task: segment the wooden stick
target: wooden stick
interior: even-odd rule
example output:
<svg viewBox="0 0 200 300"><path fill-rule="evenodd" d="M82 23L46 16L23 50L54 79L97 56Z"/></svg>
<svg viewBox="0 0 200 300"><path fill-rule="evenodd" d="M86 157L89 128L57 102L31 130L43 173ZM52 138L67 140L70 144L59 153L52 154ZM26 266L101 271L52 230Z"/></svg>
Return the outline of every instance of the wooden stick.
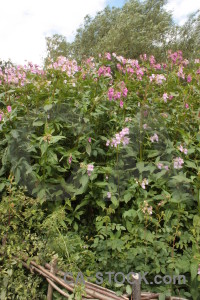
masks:
<svg viewBox="0 0 200 300"><path fill-rule="evenodd" d="M57 285L53 283L54 282L49 279L47 277L46 280L50 283L48 284L52 286L51 287L58 291L58 292L66 298L68 299L70 295L67 293L61 290ZM48 298L48 295L47 296Z"/></svg>
<svg viewBox="0 0 200 300"><path fill-rule="evenodd" d="M99 286L97 286L98 288L93 287L93 289L86 287L85 290L87 294L87 296L86 297L90 299L93 298L101 300L128 300L128 298L124 297L118 297L114 292L109 290L105 291L101 290L102 291L98 290ZM56 282L69 291L73 292L75 285L73 284L66 284L64 280L55 276L55 275L48 271L43 267L39 265L37 265L34 261L30 261L31 269L34 270L44 277L49 279L52 281ZM26 267L27 266L26 262L25 264L24 262L24 267L26 263ZM27 260L27 258L23 258L26 260ZM94 283L93 286L95 286Z"/></svg>
<svg viewBox="0 0 200 300"><path fill-rule="evenodd" d="M102 294L110 296L111 293L112 295L112 297L117 297L116 299L118 300L119 298L116 294L115 292L100 286L89 282L85 281L85 284L87 288L92 290L97 291ZM59 270L58 271L57 273L61 276L65 276L65 273L63 271ZM67 275L66 278L70 280L74 280L72 276ZM127 300L129 299L125 296L121 296L120 299L123 300ZM47 263L46 262L45 267L48 269L50 269L50 265Z"/></svg>
<svg viewBox="0 0 200 300"><path fill-rule="evenodd" d="M135 300L141 300L141 296L140 283L140 279L139 274L138 274L133 275L132 273L132 277L134 280L134 282L132 286L133 290L132 293L132 299Z"/></svg>
<svg viewBox="0 0 200 300"><path fill-rule="evenodd" d="M50 271L52 274L56 274L57 262L57 256L54 256L52 261ZM48 287L47 300L52 300L53 298L53 285L49 284ZM48 282L48 279L47 280Z"/></svg>

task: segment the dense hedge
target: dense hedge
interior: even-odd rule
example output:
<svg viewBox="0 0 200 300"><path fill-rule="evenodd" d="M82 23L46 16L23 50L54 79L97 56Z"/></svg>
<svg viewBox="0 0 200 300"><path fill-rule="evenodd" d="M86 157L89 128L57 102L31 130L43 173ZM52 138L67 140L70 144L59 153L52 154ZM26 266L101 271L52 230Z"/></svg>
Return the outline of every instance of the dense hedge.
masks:
<svg viewBox="0 0 200 300"><path fill-rule="evenodd" d="M151 282L155 275L185 275L187 280L186 284L152 285L143 284L141 289L188 297L188 299L198 299L199 289L197 272L200 261L200 167L200 112L199 108L200 92L200 60L188 61L183 59L181 51L174 53L168 53L168 61L158 64L152 56L141 55L140 61L128 59L113 54L107 53L96 61L91 57L78 66L76 62L61 57L43 70L30 63L26 66L6 68L0 72L0 176L0 186L2 198L0 205L1 222L0 227L3 244L1 248L0 277L3 283L0 287L2 299L45 299L46 291L46 284L23 270L13 255L21 256L23 252L41 262L50 260L53 253L57 253L60 259L59 263L66 271L71 270L75 274L80 270L87 276L95 276L96 272L149 272L148 278ZM103 284L120 291L130 291L130 285L109 285L106 276ZM61 299L58 294L55 299Z"/></svg>

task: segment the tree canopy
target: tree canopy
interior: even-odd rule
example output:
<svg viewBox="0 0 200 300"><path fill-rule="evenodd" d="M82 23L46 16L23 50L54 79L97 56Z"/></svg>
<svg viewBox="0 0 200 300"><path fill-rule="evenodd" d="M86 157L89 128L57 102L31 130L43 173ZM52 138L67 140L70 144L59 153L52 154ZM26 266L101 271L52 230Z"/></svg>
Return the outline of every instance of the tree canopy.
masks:
<svg viewBox="0 0 200 300"><path fill-rule="evenodd" d="M45 63L50 57L54 60L61 55L74 58L79 61L86 57L92 56L96 57L101 53L110 52L132 58L138 58L140 54L145 53L149 55L153 53L157 59L161 59L166 58L166 54L168 49L176 50L181 49L186 57L190 57L192 53L198 53L200 42L200 20L199 11L190 16L187 21L183 26L179 26L174 23L171 12L166 11L165 5L167 4L167 0L148 0L144 1L134 0L128 0L122 8L109 8L108 6L103 10L97 13L94 18L88 15L85 17L84 22L77 30L75 40L69 44L64 36L56 34L51 37L46 37L47 51L47 57Z"/></svg>

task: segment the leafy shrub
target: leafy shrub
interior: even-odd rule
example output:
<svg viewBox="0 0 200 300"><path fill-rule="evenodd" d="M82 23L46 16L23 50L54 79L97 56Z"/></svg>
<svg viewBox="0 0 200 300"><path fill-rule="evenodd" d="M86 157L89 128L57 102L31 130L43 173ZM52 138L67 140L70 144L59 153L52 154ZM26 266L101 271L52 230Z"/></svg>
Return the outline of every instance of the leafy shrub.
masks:
<svg viewBox="0 0 200 300"><path fill-rule="evenodd" d="M12 233L13 228L8 226L11 235L8 245L15 242L21 245L21 238L27 237L29 246L30 238L35 236L35 247L27 253L39 257L42 252L47 260L54 252L63 258L62 266L68 269L75 262L74 273L80 268L86 276L94 276L97 271L109 271L122 272L127 274L131 271L148 272L151 280L156 274L169 275L185 275L187 282L183 284L159 286L142 284L142 289L171 294L175 294L198 299L198 278L197 273L200 260L199 244L200 200L200 177L199 160L200 144L199 122L200 118L199 103L199 88L200 64L197 58L194 63L183 59L181 51L174 53L169 53L167 62L158 64L152 56L142 55L140 62L107 53L96 62L91 57L79 66L75 62L61 57L44 71L37 66L32 65L4 70L1 75L1 141L0 145L1 165L1 192L8 201L9 175L13 174L16 186L26 188L25 195L18 190L15 206L19 205L19 210L13 213L14 221L19 213L23 213L21 200L27 197L35 205L40 204L36 215L32 208L28 209L34 222L29 218L27 228L23 222L28 219L24 214L16 227L17 232L23 232L22 236ZM4 199L0 205L5 217L3 235L7 230ZM12 255L16 254L17 249L12 247ZM6 265L7 256L2 261ZM105 280L104 285L110 285Z"/></svg>

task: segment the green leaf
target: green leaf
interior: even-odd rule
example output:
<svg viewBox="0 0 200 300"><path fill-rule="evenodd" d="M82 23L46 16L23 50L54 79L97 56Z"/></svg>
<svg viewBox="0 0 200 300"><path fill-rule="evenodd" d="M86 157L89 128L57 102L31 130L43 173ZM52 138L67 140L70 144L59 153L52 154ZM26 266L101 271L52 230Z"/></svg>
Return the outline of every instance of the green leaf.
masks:
<svg viewBox="0 0 200 300"><path fill-rule="evenodd" d="M35 121L34 123L33 121L33 126L36 127L38 127L44 125L44 121Z"/></svg>
<svg viewBox="0 0 200 300"><path fill-rule="evenodd" d="M129 285L127 285L126 288L126 293L130 296L132 293L132 287ZM130 280L130 279L129 278L129 280Z"/></svg>
<svg viewBox="0 0 200 300"><path fill-rule="evenodd" d="M182 182L190 183L191 181L191 179L189 179L184 175L186 174L178 174L180 175L172 176L172 180L173 179L176 181L181 183Z"/></svg>
<svg viewBox="0 0 200 300"><path fill-rule="evenodd" d="M161 293L163 294L159 294L159 300L165 300L166 298L165 299L165 294Z"/></svg>
<svg viewBox="0 0 200 300"><path fill-rule="evenodd" d="M52 104L48 104L44 106L44 110L47 111L51 109L52 108Z"/></svg>
<svg viewBox="0 0 200 300"><path fill-rule="evenodd" d="M194 169L198 170L196 169L198 169L195 163L191 161L187 160L185 162L187 166L188 167Z"/></svg>
<svg viewBox="0 0 200 300"><path fill-rule="evenodd" d="M51 144L53 144L59 141L59 140L66 139L66 137L64 136L51 136L50 143Z"/></svg>
<svg viewBox="0 0 200 300"><path fill-rule="evenodd" d="M6 183L0 183L0 192L2 192L6 185Z"/></svg>
<svg viewBox="0 0 200 300"><path fill-rule="evenodd" d="M82 176L80 180L80 183L83 185L81 186L85 186L84 187L88 184L89 180L88 174L87 176L86 174Z"/></svg>
<svg viewBox="0 0 200 300"><path fill-rule="evenodd" d="M88 142L86 146L86 151L90 157L91 151L91 146Z"/></svg>
<svg viewBox="0 0 200 300"><path fill-rule="evenodd" d="M140 173L142 173L144 170L144 162L138 162L136 165L136 166Z"/></svg>
<svg viewBox="0 0 200 300"><path fill-rule="evenodd" d="M119 202L115 196L111 196L111 201L114 205L116 209L117 208L119 204Z"/></svg>
<svg viewBox="0 0 200 300"><path fill-rule="evenodd" d="M197 275L199 263L198 261L193 261L190 266L191 278L192 281L197 278Z"/></svg>
<svg viewBox="0 0 200 300"><path fill-rule="evenodd" d="M131 193L127 193L124 195L124 199L125 203L127 203L131 200L132 196L132 194Z"/></svg>
<svg viewBox="0 0 200 300"><path fill-rule="evenodd" d="M129 210L123 213L123 217L126 218L127 217L131 218L135 218L137 215L137 214L136 210L132 209Z"/></svg>
<svg viewBox="0 0 200 300"><path fill-rule="evenodd" d="M46 152L48 148L48 143L47 142L43 142L41 145L40 150L41 148L41 155L44 155L45 151Z"/></svg>

